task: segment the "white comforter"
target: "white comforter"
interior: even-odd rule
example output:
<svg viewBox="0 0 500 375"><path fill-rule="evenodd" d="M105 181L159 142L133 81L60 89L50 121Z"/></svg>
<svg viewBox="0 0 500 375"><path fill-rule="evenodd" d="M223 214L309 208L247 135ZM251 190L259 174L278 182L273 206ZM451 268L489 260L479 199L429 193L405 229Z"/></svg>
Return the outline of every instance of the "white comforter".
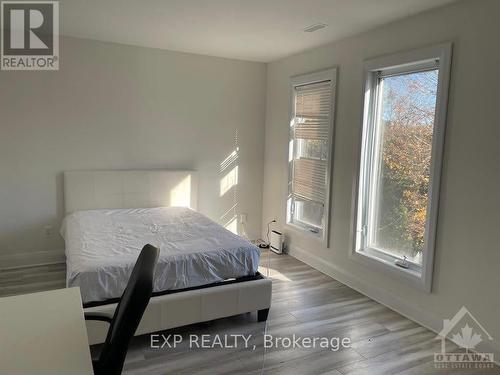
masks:
<svg viewBox="0 0 500 375"><path fill-rule="evenodd" d="M66 242L67 272L67 286L80 286L83 302L100 301L121 296L142 246L148 243L160 248L160 255L155 274L154 292L158 292L204 285L232 278L254 275L258 269L260 250L248 241L236 235L199 213L186 208L174 207L162 207L143 209L121 209L80 211L69 215L65 218L61 232Z"/></svg>

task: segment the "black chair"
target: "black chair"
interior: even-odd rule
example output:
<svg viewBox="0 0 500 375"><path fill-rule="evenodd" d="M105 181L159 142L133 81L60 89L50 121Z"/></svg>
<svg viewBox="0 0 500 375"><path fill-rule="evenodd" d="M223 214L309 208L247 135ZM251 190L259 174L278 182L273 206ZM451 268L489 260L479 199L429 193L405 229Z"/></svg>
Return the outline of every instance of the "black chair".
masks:
<svg viewBox="0 0 500 375"><path fill-rule="evenodd" d="M93 368L96 375L106 374L107 375L116 375L121 374L129 344L139 324L151 297L153 289L153 276L159 253L158 249L148 244L142 250L136 262L127 285L119 302L112 318L103 314L89 313L85 314L85 319L103 321L110 323L110 325L107 336L98 359L93 360Z"/></svg>

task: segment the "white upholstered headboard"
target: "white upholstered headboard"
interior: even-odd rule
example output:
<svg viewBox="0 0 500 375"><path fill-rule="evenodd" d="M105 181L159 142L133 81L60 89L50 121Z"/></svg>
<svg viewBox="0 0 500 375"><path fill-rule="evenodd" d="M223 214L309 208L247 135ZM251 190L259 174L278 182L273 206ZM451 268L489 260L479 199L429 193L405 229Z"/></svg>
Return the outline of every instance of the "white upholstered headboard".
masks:
<svg viewBox="0 0 500 375"><path fill-rule="evenodd" d="M69 171L64 173L64 191L65 213L68 214L79 210L125 208L132 208L168 206L183 206L197 209L197 175L196 171L136 170L127 171L123 170L99 171Z"/></svg>

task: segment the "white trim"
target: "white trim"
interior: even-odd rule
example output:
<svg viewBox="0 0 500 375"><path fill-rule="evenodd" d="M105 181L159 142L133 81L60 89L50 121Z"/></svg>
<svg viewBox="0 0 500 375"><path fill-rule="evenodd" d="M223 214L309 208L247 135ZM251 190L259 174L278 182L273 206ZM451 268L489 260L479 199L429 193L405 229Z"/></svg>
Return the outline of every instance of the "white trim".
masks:
<svg viewBox="0 0 500 375"><path fill-rule="evenodd" d="M321 237L313 234L298 226L287 223L288 217L288 205L285 201L285 224L288 228L292 228L297 232L301 234L306 233L319 241L323 247L329 248L329 234L331 206L333 166L335 131L337 80L337 68L333 67L328 69L294 76L290 77L290 101L289 120L288 127L294 114L294 87L302 85L311 84L324 81L331 81L332 85L331 116L331 122L329 132L329 138L327 146L328 150L327 169L326 173L327 177L326 194L324 208L324 225ZM286 170L289 171L289 139L286 148L287 155L286 159L287 161ZM288 202L288 195L289 173L287 173L287 180L285 196Z"/></svg>
<svg viewBox="0 0 500 375"><path fill-rule="evenodd" d="M452 46L451 42L411 51L369 60L365 62L364 67L365 80L363 116L357 160L355 179L353 186L353 217L351 238L353 242L351 247L350 258L362 262L366 265L380 268L382 272L386 271L390 274L408 281L413 285L427 292L431 292L435 245L442 161L443 156L449 83L450 77ZM372 99L375 77L383 70L392 74L404 72L417 64L417 68L427 68L434 62L439 70L438 86L436 97L436 108L430 174L429 195L427 211L428 215L425 231L426 235L425 239L421 272L421 276L416 276L414 271L405 270L387 262L380 261L373 256L369 256L365 253L357 251L358 237L358 229L360 222L358 203L360 184L362 160L362 150L367 140L367 135L365 130L371 122L371 114L374 110L369 110L368 105L372 106L376 99Z"/></svg>
<svg viewBox="0 0 500 375"><path fill-rule="evenodd" d="M42 251L21 253L7 254L0 255L0 268L1 270L17 268L23 268L43 265L52 264L65 263L65 254L63 248L58 250Z"/></svg>
<svg viewBox="0 0 500 375"><path fill-rule="evenodd" d="M333 67L331 68L313 72L297 75L290 77L290 82L292 87L310 84L321 82L330 80L334 86L336 83L337 72L337 68Z"/></svg>
<svg viewBox="0 0 500 375"><path fill-rule="evenodd" d="M292 232L297 235L302 235L307 236L307 239L315 242L319 246L323 246L324 242L322 238L315 233L310 232L292 223L285 223L283 226L284 231L287 231Z"/></svg>
<svg viewBox="0 0 500 375"><path fill-rule="evenodd" d="M419 288L423 288L422 281L420 273L410 269L406 269L399 267L392 262L381 258L364 251L362 252L354 251L350 253L349 258L359 262L367 266L375 269L382 273L386 273L394 277L399 277L405 280L410 284L415 287Z"/></svg>
<svg viewBox="0 0 500 375"><path fill-rule="evenodd" d="M431 313L426 309L420 308L399 297L395 296L384 289L379 287L374 283L369 283L356 276L352 273L346 272L335 264L327 261L322 258L315 255L296 246L290 246L288 254L308 265L329 276L351 288L385 306L437 334L442 330L444 318ZM482 343L487 352L493 352L497 359L500 355L500 350L488 342ZM495 361L496 365L500 365L499 361Z"/></svg>
<svg viewBox="0 0 500 375"><path fill-rule="evenodd" d="M425 327L437 332L440 325L442 325L442 319L434 315L429 314L427 310L414 307L404 300L397 297L383 289L372 283L367 283L359 277L345 271L333 263L327 261L322 258L296 246L289 246L289 255L290 255L333 278L353 289L386 306L406 317L417 322Z"/></svg>
<svg viewBox="0 0 500 375"><path fill-rule="evenodd" d="M364 64L365 71L376 71L382 69L391 69L389 70L403 69L408 66L414 66L417 61L424 63L439 58L445 59L447 57L451 58L452 42L448 42L431 46L398 53L379 57L372 59L366 60ZM440 61L440 68L443 68Z"/></svg>

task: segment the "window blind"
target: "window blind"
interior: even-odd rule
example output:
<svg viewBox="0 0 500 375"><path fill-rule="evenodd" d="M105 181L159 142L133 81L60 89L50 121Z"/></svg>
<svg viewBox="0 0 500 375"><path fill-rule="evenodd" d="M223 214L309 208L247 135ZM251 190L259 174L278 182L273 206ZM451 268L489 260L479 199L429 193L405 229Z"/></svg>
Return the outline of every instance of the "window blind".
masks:
<svg viewBox="0 0 500 375"><path fill-rule="evenodd" d="M328 163L326 159L331 122L332 98L332 84L330 80L316 83L303 85L295 87L295 111L291 129L294 145L292 187L292 195L298 199L313 201L324 205L326 199L327 175L327 169Z"/></svg>
<svg viewBox="0 0 500 375"><path fill-rule="evenodd" d="M314 201L323 204L326 197L326 190L325 186L326 180L326 161L299 159L294 161L294 179L293 183L294 187L294 194L296 197Z"/></svg>

